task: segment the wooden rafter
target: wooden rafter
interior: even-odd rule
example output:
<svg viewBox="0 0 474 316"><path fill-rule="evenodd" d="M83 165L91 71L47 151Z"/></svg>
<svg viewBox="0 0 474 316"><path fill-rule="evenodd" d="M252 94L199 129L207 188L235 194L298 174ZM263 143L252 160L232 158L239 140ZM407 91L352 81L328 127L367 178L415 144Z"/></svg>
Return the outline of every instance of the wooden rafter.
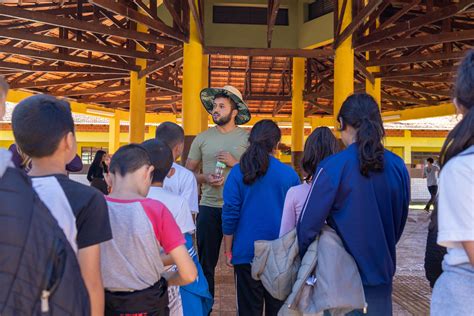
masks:
<svg viewBox="0 0 474 316"><path fill-rule="evenodd" d="M418 63L430 61L445 60L458 60L463 58L466 54L463 50L458 52L453 52L449 53L445 52L439 53L419 54L408 56L392 57L388 57L380 59L376 59L370 60L366 62L367 66L384 66L402 64Z"/></svg>
<svg viewBox="0 0 474 316"><path fill-rule="evenodd" d="M123 74L125 71L116 70L107 68L93 67L84 67L62 66L47 66L39 65L23 64L0 61L0 68L15 69L15 70L31 72L45 72L68 73L72 72L77 73L88 73L111 74Z"/></svg>
<svg viewBox="0 0 474 316"><path fill-rule="evenodd" d="M148 75L160 70L161 69L183 58L183 49L181 48L164 57L156 63L152 64L146 68L141 70L139 73L139 78L141 78Z"/></svg>
<svg viewBox="0 0 474 316"><path fill-rule="evenodd" d="M393 72L377 72L373 75L377 78L403 78L413 76L439 75L445 73L453 73L457 71L457 67L451 66L443 66L445 67L432 68L430 69L426 68L412 69Z"/></svg>
<svg viewBox="0 0 474 316"><path fill-rule="evenodd" d="M301 49L269 48L242 48L220 47L208 46L204 47L204 54L226 55L249 56L257 56L280 57L294 57L315 58L328 57L334 55L334 51L330 49Z"/></svg>
<svg viewBox="0 0 474 316"><path fill-rule="evenodd" d="M448 91L444 91L436 89L431 89L419 86L417 86L405 83L396 82L392 82L388 81L389 82L384 82L384 85L409 91L417 92L428 95L437 95L443 97L448 98L452 97L452 94Z"/></svg>
<svg viewBox="0 0 474 316"><path fill-rule="evenodd" d="M275 26L276 20L280 5L280 0L268 0L267 13L267 47L270 48L271 46L273 30Z"/></svg>
<svg viewBox="0 0 474 316"><path fill-rule="evenodd" d="M121 74L119 75L106 75L84 76L79 76L71 78L66 78L51 80L47 80L35 81L23 83L12 84L9 88L16 89L25 89L40 88L56 86L62 86L71 84L75 84L87 82L103 81L108 80L114 80L129 77L129 74Z"/></svg>
<svg viewBox="0 0 474 316"><path fill-rule="evenodd" d="M195 0L188 0L188 5L190 9L192 15L197 26L197 28L199 39L202 44L204 44L204 31L203 20L201 19L201 15L197 6L196 5Z"/></svg>

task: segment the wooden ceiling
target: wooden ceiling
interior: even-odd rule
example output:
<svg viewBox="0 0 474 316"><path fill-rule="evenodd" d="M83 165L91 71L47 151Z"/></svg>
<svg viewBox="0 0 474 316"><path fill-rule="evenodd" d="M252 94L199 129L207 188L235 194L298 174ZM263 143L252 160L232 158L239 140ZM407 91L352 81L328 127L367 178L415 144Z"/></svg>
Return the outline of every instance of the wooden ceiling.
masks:
<svg viewBox="0 0 474 316"><path fill-rule="evenodd" d="M86 103L98 104L105 107L129 109L130 71L138 71L140 76L147 76L147 111L180 113L181 106L183 42L188 41L190 15L195 16L201 21L198 28L201 38L204 31L202 20L202 2L196 7L193 0L163 0L164 4L173 18L173 26L169 27L158 17L156 0L150 0L148 5L141 0L115 2L111 0L80 0L55 2L43 0L4 0L0 6L0 74L6 77L12 88L50 94ZM364 0L353 0L353 22L345 29L341 31L340 18L335 19L335 43L307 53L300 50L219 48L205 47L205 51L210 54L209 69L211 86L233 85L242 92L253 113L276 115L287 115L291 113L291 73L293 56L307 56L305 92L306 115L332 114L334 65L333 52L340 42L352 34L355 53L355 91L364 91L366 79L382 78L382 110L391 110L444 103L450 99L453 78L459 60L474 44L474 0L371 0L364 6ZM271 46L275 18L280 1L269 1L268 32L267 45ZM141 69L135 65L135 58L147 59L147 69ZM137 21L150 29L148 33L136 32ZM380 65L380 71L371 74L366 68Z"/></svg>

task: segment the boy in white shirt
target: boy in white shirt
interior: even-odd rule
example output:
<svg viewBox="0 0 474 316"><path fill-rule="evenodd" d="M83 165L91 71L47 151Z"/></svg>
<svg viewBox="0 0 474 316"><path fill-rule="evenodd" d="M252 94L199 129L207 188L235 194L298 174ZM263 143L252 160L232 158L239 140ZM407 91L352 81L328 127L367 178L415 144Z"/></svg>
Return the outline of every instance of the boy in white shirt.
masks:
<svg viewBox="0 0 474 316"><path fill-rule="evenodd" d="M187 202L183 197L168 191L163 188L163 183L167 176L172 177L175 170L171 168L173 161L173 155L171 149L164 142L154 139L141 143L150 156L150 160L155 169L153 175L152 184L147 197L161 202L169 209L186 240L186 245L189 254L193 259L198 270L198 277L194 283L179 288L179 292L170 288L169 294L170 306L171 315L198 315L206 316L209 314L213 301L208 289L208 285L198 261L196 252L193 246L192 235L195 229L192 215Z"/></svg>
<svg viewBox="0 0 474 316"><path fill-rule="evenodd" d="M170 122L164 122L157 127L155 134L155 139L162 141L168 145L172 152L173 156L173 163L172 167L175 171L173 175L169 175L164 181L164 189L174 193L183 197L187 200L190 209L193 214L197 214L199 212L198 205L198 192L196 179L193 173L179 164L174 162L182 155L184 147L184 130L177 124Z"/></svg>

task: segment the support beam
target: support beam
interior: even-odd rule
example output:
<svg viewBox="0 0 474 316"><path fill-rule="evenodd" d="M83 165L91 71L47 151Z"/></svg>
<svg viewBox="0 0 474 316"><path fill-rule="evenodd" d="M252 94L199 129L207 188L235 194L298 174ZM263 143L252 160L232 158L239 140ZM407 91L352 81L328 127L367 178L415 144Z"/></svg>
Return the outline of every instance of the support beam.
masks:
<svg viewBox="0 0 474 316"><path fill-rule="evenodd" d="M147 84L151 85L158 88L179 94L181 94L182 91L181 88L176 86L172 83L167 81L156 79L147 78Z"/></svg>
<svg viewBox="0 0 474 316"><path fill-rule="evenodd" d="M267 23L268 21L267 28L267 47L270 48L272 39L273 30L275 26L276 20L280 5L280 0L268 0L267 13Z"/></svg>
<svg viewBox="0 0 474 316"><path fill-rule="evenodd" d="M298 49L276 48L244 48L222 47L207 46L203 48L205 54L225 55L248 56L258 56L281 57L292 57L315 58L330 57L334 55L333 50L329 49Z"/></svg>
<svg viewBox="0 0 474 316"><path fill-rule="evenodd" d="M142 78L148 75L158 71L167 66L182 59L183 57L183 49L179 49L166 56L163 56L159 55L163 58L161 60L151 65L146 68L141 70L139 73L139 78Z"/></svg>
<svg viewBox="0 0 474 316"><path fill-rule="evenodd" d="M338 91L333 95L334 101L333 107L334 121L334 126L337 126L336 122L337 116L342 105L346 98L354 92L354 51L352 47L352 35L338 45L340 46L335 50L334 67L334 91ZM347 0L346 12L344 14L342 18L342 29L345 29L352 21L352 0ZM343 0L337 0L339 4L338 7L342 7ZM339 11L339 16L343 15Z"/></svg>
<svg viewBox="0 0 474 316"><path fill-rule="evenodd" d="M114 69L97 67L86 67L64 66L51 66L35 65L15 63L0 61L0 68L13 69L20 71L33 72L44 72L67 73L78 73L95 74L93 73L102 74L123 74L126 72Z"/></svg>
<svg viewBox="0 0 474 316"><path fill-rule="evenodd" d="M451 91L444 91L436 89L431 89L423 87L411 85L411 84L396 82L386 81L388 82L384 82L384 85L387 86L414 92L422 93L430 95L436 95L447 98L451 98L453 94L449 92Z"/></svg>
<svg viewBox="0 0 474 316"><path fill-rule="evenodd" d="M108 154L112 154L116 152L120 146L120 120L117 116L113 118L109 119L109 135Z"/></svg>
<svg viewBox="0 0 474 316"><path fill-rule="evenodd" d="M23 83L15 83L10 86L11 89L28 89L37 88L54 87L72 84L77 84L100 81L105 81L121 79L128 77L128 74L121 74L119 75L105 75L83 76L77 76L70 78L66 78L51 80L46 80L34 81Z"/></svg>
<svg viewBox="0 0 474 316"><path fill-rule="evenodd" d="M301 175L301 166L300 164L303 153L304 143L304 105L303 96L305 77L305 60L302 58L293 58L292 81L292 113L291 120L292 124L291 133L291 144L292 164L296 171Z"/></svg>
<svg viewBox="0 0 474 316"><path fill-rule="evenodd" d="M465 56L466 52L464 51L455 52L447 53L446 52L438 53L421 54L409 56L393 57L389 57L378 59L373 59L366 62L367 66L371 67L372 66L383 66L404 64L415 63L419 63L432 61L445 60L457 60L461 59Z"/></svg>
<svg viewBox="0 0 474 316"><path fill-rule="evenodd" d="M195 22L197 32L199 40L199 41L202 45L204 42L204 27L202 21L201 16L196 4L197 0L188 0L188 4L192 15Z"/></svg>
<svg viewBox="0 0 474 316"><path fill-rule="evenodd" d="M190 21L190 34L189 43L184 44L183 74L182 105L182 110L183 126L185 134L185 147L183 152L182 161L184 163L186 162L190 147L194 139L201 131L201 111L202 105L199 98L202 85L202 80L203 51L199 36L195 19L191 18Z"/></svg>
<svg viewBox="0 0 474 316"><path fill-rule="evenodd" d="M404 78L398 80L406 80L406 77L415 76L438 75L448 73L455 73L457 70L457 66L443 66L445 67L431 68L422 68L397 71L385 73L385 72L374 73L376 78Z"/></svg>
<svg viewBox="0 0 474 316"><path fill-rule="evenodd" d="M130 77L130 84L131 88L130 95L130 117L129 140L130 143L140 143L144 141L145 129L146 94L146 78L139 78L138 72L131 72ZM147 65L146 59L136 59L136 65L140 66L143 70ZM137 28L138 31L146 32L148 28L144 25L138 23ZM136 49L143 50L140 46Z"/></svg>
<svg viewBox="0 0 474 316"><path fill-rule="evenodd" d="M382 98L386 100L406 103L418 105L436 105L441 102L434 100L428 100L409 98L391 95L387 93L383 92L382 93Z"/></svg>

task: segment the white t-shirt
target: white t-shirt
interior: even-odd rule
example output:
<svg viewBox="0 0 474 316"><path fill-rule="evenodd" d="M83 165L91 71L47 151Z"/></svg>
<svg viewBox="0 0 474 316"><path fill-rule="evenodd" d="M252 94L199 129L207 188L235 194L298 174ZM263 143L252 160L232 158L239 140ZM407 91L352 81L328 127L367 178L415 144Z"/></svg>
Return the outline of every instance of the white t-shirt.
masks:
<svg viewBox="0 0 474 316"><path fill-rule="evenodd" d="M199 213L198 200L198 195L197 182L195 176L191 171L180 165L174 162L172 167L175 169L175 174L170 178L166 177L164 181L164 189L182 197L187 200L190 209L192 213Z"/></svg>
<svg viewBox="0 0 474 316"><path fill-rule="evenodd" d="M170 192L160 187L150 187L150 189L147 198L159 201L165 205L171 213L180 229L183 234L188 233L192 233L195 229L195 225L187 202L184 198L180 196Z"/></svg>
<svg viewBox="0 0 474 316"><path fill-rule="evenodd" d="M447 253L444 258L445 262L450 265L457 265L469 262L469 259L462 245L461 241L474 241L474 145L469 148L450 160L443 168L440 174L439 183L439 212L438 223L439 229L437 242L441 245L447 247Z"/></svg>

